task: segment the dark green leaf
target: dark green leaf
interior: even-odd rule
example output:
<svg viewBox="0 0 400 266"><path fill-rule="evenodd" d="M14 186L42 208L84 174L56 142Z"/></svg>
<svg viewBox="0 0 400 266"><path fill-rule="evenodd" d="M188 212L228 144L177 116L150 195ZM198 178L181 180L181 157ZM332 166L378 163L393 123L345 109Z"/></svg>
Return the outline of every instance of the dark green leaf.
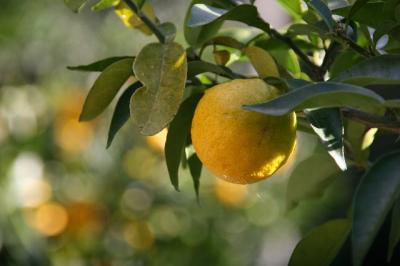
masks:
<svg viewBox="0 0 400 266"><path fill-rule="evenodd" d="M353 256L353 264L356 266L362 265L363 261L369 250L376 236L386 217L393 205L396 198L400 191L400 152L395 152L384 156L375 163L363 177L357 189L353 203L353 227L352 234Z"/></svg>
<svg viewBox="0 0 400 266"><path fill-rule="evenodd" d="M202 163L198 157L196 153L195 153L189 157L188 162L189 168L193 181L195 191L197 198L198 199L199 199L199 195L200 179L202 168Z"/></svg>
<svg viewBox="0 0 400 266"><path fill-rule="evenodd" d="M206 25L212 22L217 21L231 20L245 23L249 26L255 27L260 29L268 33L270 30L269 24L262 20L259 15L256 7L252 5L245 4L237 6L230 10L223 9L210 6L203 4L196 4L192 7L191 16L188 23L189 27L196 27Z"/></svg>
<svg viewBox="0 0 400 266"><path fill-rule="evenodd" d="M186 140L190 133L191 126L191 122L193 117L195 108L202 95L203 94L195 94L190 97L182 103L179 109L177 114L170 124L167 136L165 147L165 156L168 170L171 181L176 190L179 190L179 178L178 174L181 157L184 150L186 144Z"/></svg>
<svg viewBox="0 0 400 266"><path fill-rule="evenodd" d="M369 0L356 0L353 5L352 5L348 14L347 17L348 20L351 20L354 15L365 5L366 5Z"/></svg>
<svg viewBox="0 0 400 266"><path fill-rule="evenodd" d="M327 266L331 264L347 238L351 227L351 221L344 219L339 219L335 220L332 220L322 225L315 228L298 243L291 257L288 266Z"/></svg>
<svg viewBox="0 0 400 266"><path fill-rule="evenodd" d="M330 31L331 31L334 29L336 22L333 20L331 11L330 10L326 4L320 0L313 0L306 2L308 5L318 13L321 17Z"/></svg>
<svg viewBox="0 0 400 266"><path fill-rule="evenodd" d="M93 6L91 7L92 11L99 11L116 6L121 1L119 0L100 0Z"/></svg>
<svg viewBox="0 0 400 266"><path fill-rule="evenodd" d="M364 110L373 107L377 109L382 109L383 107L384 99L370 90L361 87L340 83L322 82L304 86L265 103L253 105L247 105L243 107L245 109L262 113L269 115L280 116L295 111L303 110L308 108L329 107L347 107Z"/></svg>
<svg viewBox="0 0 400 266"><path fill-rule="evenodd" d="M330 67L329 72L329 73L331 77L335 77L341 73L342 72L348 69L354 65L361 62L364 58L358 54L351 49L346 49L348 50L343 50L338 54Z"/></svg>
<svg viewBox="0 0 400 266"><path fill-rule="evenodd" d="M394 205L393 210L392 208L391 226L389 238L389 244L388 261L390 261L393 255L393 253L397 245L399 244L400 240L400 201L397 201Z"/></svg>
<svg viewBox="0 0 400 266"><path fill-rule="evenodd" d="M85 101L82 112L80 116L80 121L87 121L93 119L103 112L105 108L109 105L121 87L133 73L132 74L132 70L133 58L125 58L114 63L108 66L100 75L95 82L88 95Z"/></svg>
<svg viewBox="0 0 400 266"><path fill-rule="evenodd" d="M124 59L134 59L134 57L126 56L120 56L116 57L112 57L100 60L96 62L87 65L71 66L66 67L70 70L84 71L95 72L100 72L104 71L107 67L114 63Z"/></svg>
<svg viewBox="0 0 400 266"><path fill-rule="evenodd" d="M306 116L310 123L312 128L319 137L324 145L325 145L329 153L335 161L341 170L346 170L347 166L344 154L344 129L342 117L341 113L339 108L322 108L324 109L310 110L305 110Z"/></svg>
<svg viewBox="0 0 400 266"><path fill-rule="evenodd" d="M223 66L219 66L214 64L202 61L190 61L192 62L188 62L188 78L191 78L196 76L197 75L208 72L213 73L232 79L238 78L238 75L234 73L228 68Z"/></svg>
<svg viewBox="0 0 400 266"><path fill-rule="evenodd" d="M134 92L142 86L143 85L139 82L135 82L135 83L128 87L121 96L118 101L115 108L112 118L109 130L107 144L107 149L111 144L114 138L117 133L128 120L130 116L130 109L129 105L130 103L130 99Z"/></svg>
<svg viewBox="0 0 400 266"><path fill-rule="evenodd" d="M349 69L342 72L332 79L330 80L337 82L343 82L360 85L385 84L400 84L400 55L381 55L379 56L373 57L365 60L358 64L353 66Z"/></svg>
<svg viewBox="0 0 400 266"><path fill-rule="evenodd" d="M193 5L200 2L208 4L212 4L214 2L211 0L206 1L198 0L193 0L189 8L185 17L184 26L184 34L185 38L188 43L189 44L194 47L198 47L202 45L216 34L222 25L224 21L215 21L207 25L205 25L201 27L191 28L188 26L188 22L191 15L191 10Z"/></svg>
<svg viewBox="0 0 400 266"><path fill-rule="evenodd" d="M374 27L374 28L379 27L380 23L386 19L387 18L382 10L383 10L384 4L383 2L370 2L363 6L363 8L359 9L357 13L353 14L352 19L352 20ZM350 13L351 6L341 8L337 9L336 8L333 12L338 15L345 16L343 17L348 17L349 11Z"/></svg>
<svg viewBox="0 0 400 266"><path fill-rule="evenodd" d="M152 135L157 133L167 126L172 120L177 112L183 98L187 72L187 68L186 53L182 46L176 43L168 43L164 44L156 43L152 43L147 45L141 50L136 59L134 65L134 71L135 75L145 86L135 92L131 99L131 114L134 121L140 129L141 134L146 135Z"/></svg>
<svg viewBox="0 0 400 266"><path fill-rule="evenodd" d="M64 0L64 3L73 11L77 13L82 9L88 0Z"/></svg>

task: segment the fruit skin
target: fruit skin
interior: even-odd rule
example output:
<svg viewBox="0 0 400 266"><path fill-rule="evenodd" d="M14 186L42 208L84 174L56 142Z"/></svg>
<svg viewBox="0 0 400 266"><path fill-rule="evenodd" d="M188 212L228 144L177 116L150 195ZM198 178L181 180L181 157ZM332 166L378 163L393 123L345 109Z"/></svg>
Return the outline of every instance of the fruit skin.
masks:
<svg viewBox="0 0 400 266"><path fill-rule="evenodd" d="M294 113L279 117L266 115L242 109L242 105L262 103L276 97L279 93L276 88L267 84L260 79L238 79L217 85L206 91L196 108L191 127L192 142L198 156L205 166L215 175L229 182L243 184L253 183L264 179L270 176L284 164L290 156L296 144L296 117Z"/></svg>

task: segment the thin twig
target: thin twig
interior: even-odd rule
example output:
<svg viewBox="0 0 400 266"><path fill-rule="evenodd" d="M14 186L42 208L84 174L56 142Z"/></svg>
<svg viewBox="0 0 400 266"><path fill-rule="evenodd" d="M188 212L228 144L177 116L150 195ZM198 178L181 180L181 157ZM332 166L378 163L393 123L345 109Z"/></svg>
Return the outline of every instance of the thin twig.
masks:
<svg viewBox="0 0 400 266"><path fill-rule="evenodd" d="M306 64L312 69L318 68L318 66L313 63L309 58L293 41L293 40L287 37L282 35L276 30L271 28L270 30L270 34L277 39L285 43L304 61L305 65Z"/></svg>
<svg viewBox="0 0 400 266"><path fill-rule="evenodd" d="M155 35L161 43L165 43L166 39L165 35L153 21L143 13L137 5L137 4L130 0L123 0L134 13L143 21L146 25Z"/></svg>
<svg viewBox="0 0 400 266"><path fill-rule="evenodd" d="M367 58L375 56L375 55L373 52L366 49L362 47L356 43L348 37L341 32L339 31L337 31L336 35L337 39L345 44L356 52L364 57L368 57Z"/></svg>
<svg viewBox="0 0 400 266"><path fill-rule="evenodd" d="M348 108L344 108L343 107L342 112L344 116L345 117L363 124L368 126L372 128L377 128L398 134L400 134L400 121L396 121L390 120L384 117L371 114L360 111L353 109Z"/></svg>

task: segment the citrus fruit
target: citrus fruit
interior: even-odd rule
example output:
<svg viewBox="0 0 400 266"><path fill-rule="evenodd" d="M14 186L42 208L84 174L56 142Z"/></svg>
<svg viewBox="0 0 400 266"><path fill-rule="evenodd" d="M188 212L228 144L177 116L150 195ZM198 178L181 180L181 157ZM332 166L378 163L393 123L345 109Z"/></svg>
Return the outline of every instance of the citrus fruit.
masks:
<svg viewBox="0 0 400 266"><path fill-rule="evenodd" d="M198 104L193 118L191 132L192 142L198 156L202 162L214 175L233 183L246 184L256 182L271 176L276 171L287 161L295 147L296 139L296 118L294 113L282 116L270 116L242 109L243 105L262 103L275 98L279 93L276 88L267 84L260 79L238 79L214 86L207 91Z"/></svg>

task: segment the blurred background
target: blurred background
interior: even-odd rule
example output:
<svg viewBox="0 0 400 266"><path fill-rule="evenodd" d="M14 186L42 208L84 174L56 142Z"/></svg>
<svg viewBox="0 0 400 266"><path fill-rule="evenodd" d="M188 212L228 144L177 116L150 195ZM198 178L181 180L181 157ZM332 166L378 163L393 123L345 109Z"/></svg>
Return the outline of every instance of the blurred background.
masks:
<svg viewBox="0 0 400 266"><path fill-rule="evenodd" d="M337 175L336 167L313 135L300 134L295 155L276 175L266 181L248 186L232 185L216 179L204 169L201 179L200 204L197 203L190 175L186 169L181 169L181 192L176 192L170 184L163 156L165 133L148 138L139 135L134 126L128 123L118 135L110 149L104 148L112 109L91 123L79 123L78 118L84 98L97 75L67 71L66 66L84 64L114 55L135 55L144 44L156 40L125 27L114 13L109 11L93 13L86 9L79 15L73 13L60 1L49 0L31 1L27 0L3 1L0 11L0 265L108 265L112 266L133 265L286 265L293 249L300 238L314 226L342 214L351 195L352 183L350 178L322 179L310 184L306 180L322 172L326 176ZM158 0L153 2L161 21L174 21L178 26L177 41L183 43L182 26L189 0ZM290 20L274 1L258 1L264 18L277 27L283 27Z"/></svg>

